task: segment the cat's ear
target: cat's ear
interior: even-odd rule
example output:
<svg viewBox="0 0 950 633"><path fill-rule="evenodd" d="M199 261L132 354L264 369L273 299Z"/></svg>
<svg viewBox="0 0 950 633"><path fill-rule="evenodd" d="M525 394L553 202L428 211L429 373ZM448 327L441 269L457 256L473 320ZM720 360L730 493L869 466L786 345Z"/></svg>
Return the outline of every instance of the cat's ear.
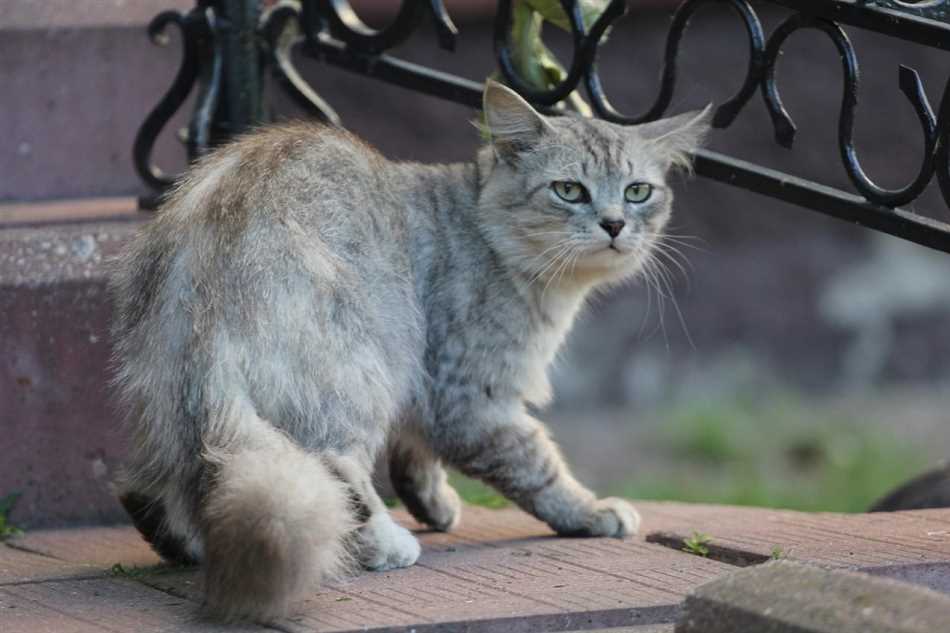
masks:
<svg viewBox="0 0 950 633"><path fill-rule="evenodd" d="M700 147L711 128L712 108L711 104L701 110L693 111L648 123L639 125L634 128L640 135L651 143L666 160L670 167L677 167L689 170L691 166L691 155Z"/></svg>
<svg viewBox="0 0 950 633"><path fill-rule="evenodd" d="M541 138L552 129L550 125L532 106L513 90L493 80L487 80L483 96L483 108L487 130L494 148L502 159L511 162L515 161L520 153L529 150L537 144Z"/></svg>

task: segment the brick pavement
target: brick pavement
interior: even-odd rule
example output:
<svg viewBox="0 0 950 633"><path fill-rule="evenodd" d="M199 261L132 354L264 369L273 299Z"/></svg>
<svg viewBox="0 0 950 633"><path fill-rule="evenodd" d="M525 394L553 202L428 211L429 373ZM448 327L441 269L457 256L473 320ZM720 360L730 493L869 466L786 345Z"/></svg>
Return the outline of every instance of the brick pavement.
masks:
<svg viewBox="0 0 950 633"><path fill-rule="evenodd" d="M768 559L776 547L789 559L846 569L867 570L950 592L950 509L869 515L808 514L760 509L664 503L640 503L644 533L629 540L556 538L546 526L513 509L497 511L469 507L459 529L452 534L420 533L424 552L416 567L392 572L366 573L320 589L301 605L300 615L271 626L222 627L199 618L200 582L197 571L165 569L130 527L112 527L39 531L24 534L0 548L0 631L6 633L113 631L117 633L136 631L283 631L287 633L356 631L485 632L527 633L541 631L607 630L652 633L671 631L685 595L696 587L734 571L737 565ZM711 555L707 558L681 552L677 543L695 531L710 535ZM417 527L404 513L395 514L408 527Z"/></svg>

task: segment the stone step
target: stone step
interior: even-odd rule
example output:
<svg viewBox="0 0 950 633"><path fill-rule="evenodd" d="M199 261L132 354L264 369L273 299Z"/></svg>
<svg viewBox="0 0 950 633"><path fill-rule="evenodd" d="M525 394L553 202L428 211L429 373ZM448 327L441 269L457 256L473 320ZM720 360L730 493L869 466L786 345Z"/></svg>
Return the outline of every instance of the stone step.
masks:
<svg viewBox="0 0 950 633"><path fill-rule="evenodd" d="M950 596L907 584L838 570L832 571L788 561L773 561L765 565L735 573L700 587L686 599L684 613L674 633L733 633L739 631L767 631L771 633L930 633L947 629L950 624Z"/></svg>

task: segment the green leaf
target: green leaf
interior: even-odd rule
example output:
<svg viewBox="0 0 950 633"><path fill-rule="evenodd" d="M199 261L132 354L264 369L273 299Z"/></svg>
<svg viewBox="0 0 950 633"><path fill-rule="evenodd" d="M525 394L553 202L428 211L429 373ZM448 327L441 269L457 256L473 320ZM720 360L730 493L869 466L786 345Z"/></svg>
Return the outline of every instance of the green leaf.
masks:
<svg viewBox="0 0 950 633"><path fill-rule="evenodd" d="M570 31L570 23L567 16L558 0L520 0L519 4L523 3L528 5L547 21L566 31ZM589 28L606 8L610 0L579 0L581 11L585 26Z"/></svg>

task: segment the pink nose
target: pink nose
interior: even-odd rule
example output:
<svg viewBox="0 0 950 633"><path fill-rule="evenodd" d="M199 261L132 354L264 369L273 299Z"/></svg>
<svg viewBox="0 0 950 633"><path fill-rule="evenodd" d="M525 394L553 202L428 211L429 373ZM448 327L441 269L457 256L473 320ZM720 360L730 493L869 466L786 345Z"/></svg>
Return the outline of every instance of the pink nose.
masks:
<svg viewBox="0 0 950 633"><path fill-rule="evenodd" d="M611 238L616 238L625 226L625 220L604 220L600 222L600 226L609 234Z"/></svg>

